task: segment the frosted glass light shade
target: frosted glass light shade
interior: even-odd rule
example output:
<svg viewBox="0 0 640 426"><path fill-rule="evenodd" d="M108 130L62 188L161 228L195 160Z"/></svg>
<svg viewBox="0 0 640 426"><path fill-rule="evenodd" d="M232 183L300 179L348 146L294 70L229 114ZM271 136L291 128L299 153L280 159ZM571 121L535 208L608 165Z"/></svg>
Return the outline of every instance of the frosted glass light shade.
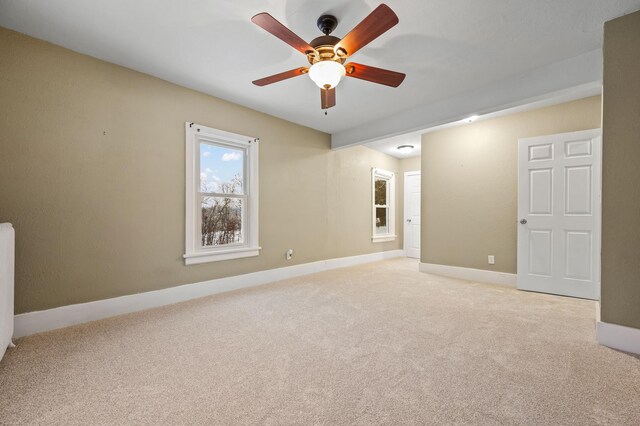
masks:
<svg viewBox="0 0 640 426"><path fill-rule="evenodd" d="M313 64L309 70L309 76L319 88L325 89L329 86L328 88L331 89L337 86L341 80L341 79L346 73L344 66L338 62L328 60L322 61Z"/></svg>
<svg viewBox="0 0 640 426"><path fill-rule="evenodd" d="M397 147L398 151L403 154L407 154L411 152L413 150L414 146L412 145L402 145Z"/></svg>

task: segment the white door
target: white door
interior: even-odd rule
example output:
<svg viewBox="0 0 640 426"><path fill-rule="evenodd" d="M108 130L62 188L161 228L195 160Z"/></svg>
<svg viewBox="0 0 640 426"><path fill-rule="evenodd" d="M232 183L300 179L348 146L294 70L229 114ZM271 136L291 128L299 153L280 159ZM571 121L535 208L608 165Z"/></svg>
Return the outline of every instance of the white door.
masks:
<svg viewBox="0 0 640 426"><path fill-rule="evenodd" d="M420 258L420 223L421 181L421 171L414 171L412 172L405 172L404 177L404 249L407 257Z"/></svg>
<svg viewBox="0 0 640 426"><path fill-rule="evenodd" d="M518 224L517 285L519 289L599 300L600 292L600 224L601 196L601 131L592 130L523 139L519 140Z"/></svg>

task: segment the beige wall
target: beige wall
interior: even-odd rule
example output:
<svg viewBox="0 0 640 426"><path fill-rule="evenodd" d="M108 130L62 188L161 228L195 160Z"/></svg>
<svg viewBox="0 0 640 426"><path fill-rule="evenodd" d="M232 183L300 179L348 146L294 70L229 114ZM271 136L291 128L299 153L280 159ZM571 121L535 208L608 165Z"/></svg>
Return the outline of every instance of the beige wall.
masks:
<svg viewBox="0 0 640 426"><path fill-rule="evenodd" d="M515 273L516 268L517 162L517 140L521 138L581 130L600 127L601 117L600 96L483 121L425 134L422 137L422 196L421 262ZM487 265L487 255L495 255L495 265Z"/></svg>
<svg viewBox="0 0 640 426"><path fill-rule="evenodd" d="M603 135L603 187L601 319L605 322L640 328L640 11L606 23L604 41Z"/></svg>
<svg viewBox="0 0 640 426"><path fill-rule="evenodd" d="M399 172L399 160L364 147L331 151L329 135L263 114L118 66L60 48L5 29L0 29L0 222L12 222L16 229L16 313L31 311L165 288L172 286L330 258L362 254L398 248L401 242L371 244L371 167L378 167ZM188 121L260 138L260 243L263 249L259 257L189 266L183 266L184 240L184 122ZM284 261L284 252L291 247L296 252L292 261Z"/></svg>
<svg viewBox="0 0 640 426"><path fill-rule="evenodd" d="M400 160L400 166L402 173L412 171L416 171L421 170L421 157L419 156L414 156L416 157L405 158Z"/></svg>

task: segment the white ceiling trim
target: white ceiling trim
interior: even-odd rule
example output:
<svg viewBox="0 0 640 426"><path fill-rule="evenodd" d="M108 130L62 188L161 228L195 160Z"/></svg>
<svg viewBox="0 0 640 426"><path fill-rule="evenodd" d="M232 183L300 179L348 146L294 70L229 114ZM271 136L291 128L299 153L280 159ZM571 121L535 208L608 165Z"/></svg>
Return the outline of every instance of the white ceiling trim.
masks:
<svg viewBox="0 0 640 426"><path fill-rule="evenodd" d="M577 99L598 93L602 83L602 50L598 49L590 52L518 75L488 86L461 94L433 103L396 114L340 132L332 134L332 150L360 144L373 142L407 133L420 132L434 127L461 120L471 115L483 115L518 107L537 103L556 98Z"/></svg>

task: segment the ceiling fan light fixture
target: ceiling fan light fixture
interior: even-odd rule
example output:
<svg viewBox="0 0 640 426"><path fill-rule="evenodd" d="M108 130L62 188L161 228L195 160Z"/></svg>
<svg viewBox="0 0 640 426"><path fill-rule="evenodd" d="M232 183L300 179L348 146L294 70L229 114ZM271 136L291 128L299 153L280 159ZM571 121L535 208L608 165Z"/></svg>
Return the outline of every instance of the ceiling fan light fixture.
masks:
<svg viewBox="0 0 640 426"><path fill-rule="evenodd" d="M398 87L405 78L405 74L361 64L347 63L348 70L343 65L349 57L399 23L397 15L386 4L380 4L341 39L331 35L338 22L337 17L330 15L322 15L317 22L318 27L324 35L314 38L309 44L267 12L258 13L251 18L252 22L295 49L305 55L311 67L300 67L252 81L255 86L265 86L308 73L312 81L320 88L321 108L325 110L336 105L336 87L345 76L391 87Z"/></svg>
<svg viewBox="0 0 640 426"><path fill-rule="evenodd" d="M319 61L311 66L308 73L311 79L316 85L322 89L332 89L337 86L346 73L344 66L338 62L330 60L326 60L324 61Z"/></svg>
<svg viewBox="0 0 640 426"><path fill-rule="evenodd" d="M397 147L398 151L403 154L407 154L411 152L413 150L414 146L412 145L401 145Z"/></svg>

